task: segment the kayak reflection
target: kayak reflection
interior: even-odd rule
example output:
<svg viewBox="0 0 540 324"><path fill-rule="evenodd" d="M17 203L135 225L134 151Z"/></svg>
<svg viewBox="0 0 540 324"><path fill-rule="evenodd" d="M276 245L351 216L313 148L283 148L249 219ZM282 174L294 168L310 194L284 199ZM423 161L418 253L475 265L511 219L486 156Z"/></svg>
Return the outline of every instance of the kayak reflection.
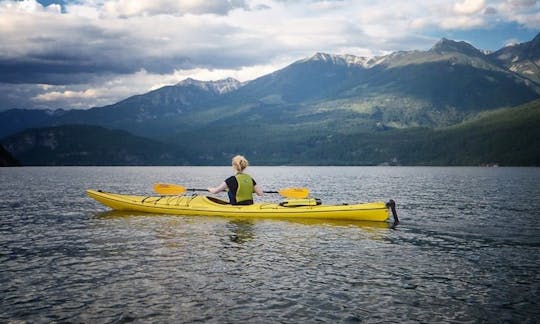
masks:
<svg viewBox="0 0 540 324"><path fill-rule="evenodd" d="M247 238L251 235L253 225L257 222L273 221L278 222L285 222L310 226L324 226L347 227L355 227L369 229L394 229L397 224L390 222L368 221L342 220L320 219L286 218L273 218L269 217L257 219L242 217L228 217L226 218L210 216L196 216L184 215L185 219L198 219L227 221L231 229L235 229L240 231L240 240ZM143 212L131 211L108 210L96 213L91 217L101 219L114 218L143 217L154 217L159 216L164 217L178 217L179 215L172 216L168 214L151 214Z"/></svg>
<svg viewBox="0 0 540 324"><path fill-rule="evenodd" d="M240 219L236 220L228 221L227 226L232 233L229 236L230 240L235 243L242 244L252 240L255 237L254 232L254 224L252 220L244 220Z"/></svg>

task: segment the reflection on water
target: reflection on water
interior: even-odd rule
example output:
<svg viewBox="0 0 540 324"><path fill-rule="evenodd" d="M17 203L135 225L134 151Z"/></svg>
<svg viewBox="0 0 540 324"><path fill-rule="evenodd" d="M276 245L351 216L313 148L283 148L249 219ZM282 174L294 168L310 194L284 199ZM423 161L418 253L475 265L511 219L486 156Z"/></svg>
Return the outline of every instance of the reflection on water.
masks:
<svg viewBox="0 0 540 324"><path fill-rule="evenodd" d="M228 222L227 227L233 233L229 235L230 241L236 243L241 244L254 239L254 232L253 227L254 225L252 220L232 220Z"/></svg>
<svg viewBox="0 0 540 324"><path fill-rule="evenodd" d="M220 181L230 173L230 167L100 168L13 168L0 170L0 195L3 199L0 208L0 322L138 322L287 323L320 322L493 322L537 323L540 317L538 297L540 286L540 228L536 219L540 205L540 171L535 168L378 168L253 167L252 172L266 190L284 187L307 187L327 204L396 200L401 223L393 230L392 223L289 219L260 219L177 216L111 211L86 197L83 191L89 188L148 195L154 182L177 182L193 187L203 187Z"/></svg>
<svg viewBox="0 0 540 324"><path fill-rule="evenodd" d="M399 225L392 222L363 221L347 220L317 219L291 218L283 218L285 217L273 218L269 217L253 219L253 218L239 216L237 217L228 217L222 218L207 216L187 216L169 215L161 214L160 216L165 216L185 218L191 218L195 219L199 218L210 219L220 219L227 220L232 224L251 224L258 221L263 221L286 222L307 225L324 225L331 226L354 227L370 229L368 228L393 228ZM131 211L108 210L100 212L94 213L90 216L98 219L115 218L126 218L139 216L144 217L151 217L157 215L143 212Z"/></svg>

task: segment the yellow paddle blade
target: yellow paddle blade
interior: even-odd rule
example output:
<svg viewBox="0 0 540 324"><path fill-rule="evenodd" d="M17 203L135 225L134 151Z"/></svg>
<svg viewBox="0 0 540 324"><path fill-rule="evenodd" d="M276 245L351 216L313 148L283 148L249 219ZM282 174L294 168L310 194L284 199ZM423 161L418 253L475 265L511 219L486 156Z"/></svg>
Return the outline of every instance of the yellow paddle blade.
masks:
<svg viewBox="0 0 540 324"><path fill-rule="evenodd" d="M163 195L180 195L186 192L187 191L186 187L179 185L173 184L159 183L155 183L153 187L154 191L158 194Z"/></svg>
<svg viewBox="0 0 540 324"><path fill-rule="evenodd" d="M309 195L309 189L305 188L286 188L278 190L278 193L283 196L289 198L307 198Z"/></svg>

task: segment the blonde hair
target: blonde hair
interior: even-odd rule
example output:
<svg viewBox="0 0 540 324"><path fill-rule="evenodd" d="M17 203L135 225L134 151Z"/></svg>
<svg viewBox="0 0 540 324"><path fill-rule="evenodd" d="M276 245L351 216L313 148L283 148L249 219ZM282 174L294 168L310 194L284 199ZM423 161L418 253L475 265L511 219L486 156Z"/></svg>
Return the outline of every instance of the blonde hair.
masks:
<svg viewBox="0 0 540 324"><path fill-rule="evenodd" d="M249 163L247 159L244 156L240 155L236 155L232 160L232 165L234 169L238 172L241 172L248 167Z"/></svg>

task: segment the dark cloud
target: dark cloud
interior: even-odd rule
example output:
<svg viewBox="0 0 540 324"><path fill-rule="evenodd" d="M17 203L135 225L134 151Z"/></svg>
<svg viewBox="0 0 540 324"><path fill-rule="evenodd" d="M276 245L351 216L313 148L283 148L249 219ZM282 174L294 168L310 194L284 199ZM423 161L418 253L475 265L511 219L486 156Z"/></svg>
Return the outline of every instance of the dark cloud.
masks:
<svg viewBox="0 0 540 324"><path fill-rule="evenodd" d="M529 8L534 6L540 1L538 0L509 0L509 3L511 6L523 8Z"/></svg>
<svg viewBox="0 0 540 324"><path fill-rule="evenodd" d="M266 54L275 53L279 50L271 45L271 39L261 46L253 46L261 40L231 36L244 33L242 29L212 18L207 23L185 19L168 17L164 20L150 17L141 17L128 20L109 19L83 20L79 22L72 19L45 19L41 18L34 23L40 30L28 25L22 30L23 35L12 33L0 33L3 38L0 42L7 50L0 52L0 82L17 84L26 83L35 83L57 85L87 83L95 77L105 74L131 74L142 70L158 74L165 74L180 70L199 68L204 69L235 69L241 66L263 63L269 58ZM228 1L227 6L232 7L245 5L244 1ZM4 53L19 52L17 56ZM217 7L220 2L213 2Z"/></svg>
<svg viewBox="0 0 540 324"><path fill-rule="evenodd" d="M49 107L36 105L37 104L30 99L40 92L37 86L33 85L29 85L11 84L0 83L0 111L15 108L31 108L44 109Z"/></svg>
<svg viewBox="0 0 540 324"><path fill-rule="evenodd" d="M492 7L487 7L484 12L484 14L489 15L496 15L498 13L497 9L496 9Z"/></svg>
<svg viewBox="0 0 540 324"><path fill-rule="evenodd" d="M44 49L40 49L39 53L32 53L15 58L0 58L0 82L7 83L37 83L58 85L76 83L85 83L94 76L105 74L130 74L141 70L145 70L152 73L162 74L171 73L175 70L199 68L216 69L233 69L243 65L250 65L265 62L260 55L261 48L248 47L244 49L232 48L225 48L219 51L213 49L205 50L199 50L193 55L177 53L160 53L164 56L159 57L148 55L128 46L124 48L89 48L72 51L68 49L52 49L48 51Z"/></svg>
<svg viewBox="0 0 540 324"><path fill-rule="evenodd" d="M113 73L123 74L136 72L138 68L135 63L130 66L121 62L106 60L101 60L95 57L85 57L69 55L65 53L52 52L48 53L37 54L13 59L4 59L0 58L0 82L7 83L28 83L49 84L58 85L76 83L86 83L94 75L98 75L102 73Z"/></svg>

